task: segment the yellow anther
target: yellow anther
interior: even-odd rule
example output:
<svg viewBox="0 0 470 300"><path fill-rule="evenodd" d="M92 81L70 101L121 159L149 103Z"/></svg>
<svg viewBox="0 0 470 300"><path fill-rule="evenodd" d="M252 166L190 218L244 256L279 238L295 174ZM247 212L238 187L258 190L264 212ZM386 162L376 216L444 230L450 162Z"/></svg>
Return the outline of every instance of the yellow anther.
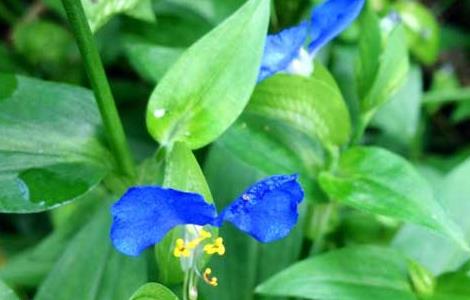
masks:
<svg viewBox="0 0 470 300"><path fill-rule="evenodd" d="M219 237L220 238L217 238L213 244L208 244L204 246L204 252L210 255L212 255L216 253L219 255L224 255L225 253L225 247L223 243L223 238Z"/></svg>
<svg viewBox="0 0 470 300"><path fill-rule="evenodd" d="M203 229L202 228L199 234L200 238L207 239L207 238L211 238L212 236L213 235L209 232Z"/></svg>
<svg viewBox="0 0 470 300"><path fill-rule="evenodd" d="M195 249L200 243L206 239L210 238L212 235L211 233L203 229L201 229L200 233L199 231L199 236L195 239L191 241L187 244L187 248L190 249Z"/></svg>
<svg viewBox="0 0 470 300"><path fill-rule="evenodd" d="M185 243L183 239L177 239L176 242L173 254L174 254L175 257L188 257L190 256L190 252L188 248L188 247L185 246Z"/></svg>
<svg viewBox="0 0 470 300"><path fill-rule="evenodd" d="M209 268L206 268L203 274L203 278L206 283L214 287L218 285L218 281L217 277L213 277L209 278L209 277L212 272L213 271Z"/></svg>

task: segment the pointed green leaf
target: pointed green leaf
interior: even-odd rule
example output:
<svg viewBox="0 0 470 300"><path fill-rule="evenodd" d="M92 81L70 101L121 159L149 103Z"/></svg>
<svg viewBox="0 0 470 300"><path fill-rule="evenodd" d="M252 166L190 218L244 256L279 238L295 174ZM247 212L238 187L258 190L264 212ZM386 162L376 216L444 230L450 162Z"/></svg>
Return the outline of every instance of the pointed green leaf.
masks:
<svg viewBox="0 0 470 300"><path fill-rule="evenodd" d="M152 136L163 145L170 145L177 141L184 141L192 149L199 148L211 142L226 130L237 118L245 107L255 86L259 70L260 61L262 56L269 15L269 0L250 0L232 16L188 49L167 73L151 96L147 112L147 127Z"/></svg>
<svg viewBox="0 0 470 300"><path fill-rule="evenodd" d="M359 93L361 100L361 108L363 113L369 113L388 101L391 97L403 83L406 77L409 66L409 61L404 30L401 25L396 26L382 41L378 19L372 11L367 11L361 20L362 31L366 34L360 36L359 59L357 72Z"/></svg>
<svg viewBox="0 0 470 300"><path fill-rule="evenodd" d="M272 296L286 296L310 299L333 300L398 300L416 300L408 281L407 260L396 252L390 249L370 246L362 246L334 251L299 262L279 273L256 288L257 293Z"/></svg>
<svg viewBox="0 0 470 300"><path fill-rule="evenodd" d="M373 147L355 147L343 152L337 169L333 174L325 172L320 175L319 181L321 186L330 198L362 210L391 217L425 226L448 236L465 248L468 247L465 241L461 230L446 213L434 197L432 189L429 185L406 160L384 149Z"/></svg>

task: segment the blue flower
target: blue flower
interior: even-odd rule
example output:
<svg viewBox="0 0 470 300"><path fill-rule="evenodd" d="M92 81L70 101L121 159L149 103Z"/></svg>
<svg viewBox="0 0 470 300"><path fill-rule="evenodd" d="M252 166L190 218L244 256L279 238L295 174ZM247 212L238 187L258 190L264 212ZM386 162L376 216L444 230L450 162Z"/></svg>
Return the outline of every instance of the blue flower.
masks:
<svg viewBox="0 0 470 300"><path fill-rule="evenodd" d="M270 242L283 238L288 235L297 222L298 218L298 206L303 199L304 194L297 175L277 175L261 180L250 187L218 215L215 206L206 202L201 195L155 186L132 187L111 208L113 220L110 236L115 248L126 255L137 256L145 249L157 243L173 228L179 225L192 225L220 227L227 220L239 229L261 242ZM186 243L182 240L176 241L175 256L189 256L189 251L197 246L203 241L212 236L205 231L201 231L196 239ZM204 250L210 254L217 253L222 255L225 250L220 237L214 243L205 245Z"/></svg>
<svg viewBox="0 0 470 300"><path fill-rule="evenodd" d="M261 81L279 72L309 76L313 70L312 61L314 56L321 48L338 35L350 25L359 14L364 4L365 0L327 0L314 9L309 21L305 21L296 26L284 30L275 35L268 35L258 81ZM307 49L303 48L310 39Z"/></svg>

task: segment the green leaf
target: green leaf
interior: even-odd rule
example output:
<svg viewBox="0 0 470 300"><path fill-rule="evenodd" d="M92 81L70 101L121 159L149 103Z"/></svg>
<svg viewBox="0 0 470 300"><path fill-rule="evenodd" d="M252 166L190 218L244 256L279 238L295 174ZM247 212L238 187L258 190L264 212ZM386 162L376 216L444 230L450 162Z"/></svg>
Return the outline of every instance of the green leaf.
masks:
<svg viewBox="0 0 470 300"><path fill-rule="evenodd" d="M151 97L147 112L147 126L152 136L163 145L170 145L177 141L185 141L191 149L201 148L211 142L226 130L237 118L245 107L255 86L259 70L269 16L269 0L250 0L232 16L200 40L185 52L178 61L168 72L157 87Z"/></svg>
<svg viewBox="0 0 470 300"><path fill-rule="evenodd" d="M208 287L203 288L202 293L205 299L244 300L255 300L254 288L261 281L289 266L299 257L303 238L303 218L301 214L301 221L290 235L283 240L268 244L263 244L244 234L234 227L227 224L220 229L219 235L224 238L224 243L226 247L226 253L222 259L212 259L210 263L213 273L218 279L218 288ZM223 147L217 142L212 147L208 155L204 169L218 208L223 209L237 197L249 186L262 178L277 172L272 166L269 173L260 169L255 165L240 159L237 153ZM220 170L230 170L221 176ZM305 206L301 206L302 213Z"/></svg>
<svg viewBox="0 0 470 300"><path fill-rule="evenodd" d="M93 32L97 31L97 30L107 22L108 22L111 17L117 14L126 12L131 11L138 6L142 0L98 0L100 1L92 0L81 0L90 26Z"/></svg>
<svg viewBox="0 0 470 300"><path fill-rule="evenodd" d="M371 32L361 35L360 44L360 50L358 68L358 83L359 93L361 100L361 109L364 114L368 114L389 100L392 95L397 91L404 81L408 72L409 64L408 53L405 38L404 30L400 24L390 32L385 38L385 42L382 44L382 39L378 33L378 21L376 16L366 16L362 22L362 32Z"/></svg>
<svg viewBox="0 0 470 300"><path fill-rule="evenodd" d="M126 13L128 15L135 18L145 21L153 23L156 22L156 18L153 9L153 1L151 0L140 0L137 5Z"/></svg>
<svg viewBox="0 0 470 300"><path fill-rule="evenodd" d="M164 181L163 186L172 188L184 191L198 193L204 196L206 201L212 203L213 199L206 181L197 161L192 152L184 143L176 143L166 157ZM161 242L156 245L155 250L155 255L159 270L159 281L165 284L173 284L181 282L184 278L184 274L182 270L180 260L173 255L173 251L176 239L180 238L184 236L184 227L180 226L170 231Z"/></svg>
<svg viewBox="0 0 470 300"><path fill-rule="evenodd" d="M73 39L71 34L58 24L47 21L35 21L33 22L21 22L14 28L13 35L13 40L16 51L28 59L28 61L34 64L53 64L56 66L64 63L72 48ZM47 47L48 51L43 51Z"/></svg>
<svg viewBox="0 0 470 300"><path fill-rule="evenodd" d="M4 282L0 281L0 299L5 300L20 300L14 292L14 291L7 286Z"/></svg>
<svg viewBox="0 0 470 300"><path fill-rule="evenodd" d="M410 225L407 225L398 233L393 244L404 253L418 261L436 274L440 274L444 272L454 271L464 262L470 258L470 254L453 243L437 235L422 228ZM463 230L467 243L470 243L470 221L468 217L470 213L470 187L467 180L470 176L470 159L468 159L453 170L439 183L434 184L437 197L455 221Z"/></svg>
<svg viewBox="0 0 470 300"><path fill-rule="evenodd" d="M316 200L323 199L323 195L316 183L315 179L320 170L325 167L326 154L318 140L313 140L303 133L289 126L281 120L270 119L249 113L244 113L234 125L220 138L216 142L217 145L229 152L239 160L267 174L280 174L299 173L302 184L305 189L307 198L311 200Z"/></svg>
<svg viewBox="0 0 470 300"><path fill-rule="evenodd" d="M428 299L431 300L466 300L470 299L470 276L463 272L458 272L454 273L450 273L444 274L438 278L437 288L433 296Z"/></svg>
<svg viewBox="0 0 470 300"><path fill-rule="evenodd" d="M406 160L384 149L372 147L355 147L345 151L342 155L337 169L334 174L325 172L320 174L319 181L321 186L330 198L368 212L387 216L425 226L436 231L447 235L464 248L468 248L460 229L446 213L440 204L435 200L432 189L429 185Z"/></svg>
<svg viewBox="0 0 470 300"><path fill-rule="evenodd" d="M0 75L0 85L6 83L10 90L0 102L0 161L5 162L0 165L0 211L18 213L41 211L59 206L84 194L97 185L110 170L113 164L110 152L105 148L100 117L91 93L84 89L62 84L41 81L20 76ZM15 86L16 81L14 92L11 87Z"/></svg>
<svg viewBox="0 0 470 300"><path fill-rule="evenodd" d="M331 144L340 145L345 143L349 140L350 132L350 121L348 111L339 89L332 79L330 74L317 64L313 77L307 78L299 76L281 75L274 76L264 81L257 86L246 111L252 114L278 120L304 133L312 139L319 139L325 144Z"/></svg>
<svg viewBox="0 0 470 300"><path fill-rule="evenodd" d="M128 42L126 46L127 55L134 69L145 79L151 82L158 82L166 73L182 54L185 49L179 48L162 46L145 43Z"/></svg>
<svg viewBox="0 0 470 300"><path fill-rule="evenodd" d="M372 124L382 129L386 137L391 138L392 142L405 146L409 146L415 137L418 129L419 118L421 113L421 102L423 90L423 81L421 71L417 65L410 68L405 84L400 88L390 101L380 108L372 121Z"/></svg>
<svg viewBox="0 0 470 300"><path fill-rule="evenodd" d="M60 212L65 209L69 214L66 220L57 226L52 233L33 247L22 252L8 259L6 264L0 268L0 278L13 286L19 286L34 287L38 286L52 269L57 260L58 260L70 241L83 224L89 220L105 195L102 189L96 189L85 196L81 200L54 210L54 212Z"/></svg>
<svg viewBox="0 0 470 300"><path fill-rule="evenodd" d="M74 237L40 287L34 300L100 300L104 299L127 300L138 287L147 282L147 269L145 258L128 258L113 249L109 237L110 222L109 213L109 206L105 205L94 215L92 220Z"/></svg>
<svg viewBox="0 0 470 300"><path fill-rule="evenodd" d="M164 0L163 2L169 3L191 9L206 19L213 24L217 24L229 15L239 7L246 1L244 0L226 0L222 1L212 0L200 0L196 1L190 0Z"/></svg>
<svg viewBox="0 0 470 300"><path fill-rule="evenodd" d="M397 300L416 300L408 281L407 263L406 259L391 249L369 246L362 246L343 249L334 251L299 262L276 275L257 287L256 292L266 295L298 297L310 299L335 300L339 299L344 300Z"/></svg>
<svg viewBox="0 0 470 300"><path fill-rule="evenodd" d="M132 296L129 300L178 300L178 297L170 290L164 286L160 284L156 283L147 283L139 288Z"/></svg>
<svg viewBox="0 0 470 300"><path fill-rule="evenodd" d="M420 61L425 64L428 65L435 63L438 57L440 48L440 29L439 24L430 10L423 5L417 2L399 1L394 7L399 13L405 28L407 41L412 54Z"/></svg>

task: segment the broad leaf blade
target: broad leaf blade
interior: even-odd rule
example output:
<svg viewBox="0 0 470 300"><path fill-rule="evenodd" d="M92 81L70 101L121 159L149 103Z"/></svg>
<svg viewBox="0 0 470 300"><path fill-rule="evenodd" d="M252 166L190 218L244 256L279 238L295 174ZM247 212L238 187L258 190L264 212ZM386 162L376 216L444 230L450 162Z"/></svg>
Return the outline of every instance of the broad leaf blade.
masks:
<svg viewBox="0 0 470 300"><path fill-rule="evenodd" d="M7 84L7 92L0 99L0 167L0 211L18 213L41 211L55 207L82 195L99 183L112 167L112 156L104 145L101 121L91 93L83 89L62 84L46 82L13 75L0 75L0 85Z"/></svg>
<svg viewBox="0 0 470 300"><path fill-rule="evenodd" d="M465 248L468 247L463 237L461 230L445 212L439 203L435 200L432 190L429 185L406 160L384 149L372 147L355 147L344 152L341 158L335 175L325 172L320 175L320 184L330 198L362 210L391 217L425 226L448 236Z"/></svg>
<svg viewBox="0 0 470 300"><path fill-rule="evenodd" d="M378 299L389 300L416 300L408 281L407 263L406 259L390 249L370 246L363 246L334 251L302 261L277 274L259 286L257 292L265 295L298 297L310 299L335 300L374 300Z"/></svg>
<svg viewBox="0 0 470 300"><path fill-rule="evenodd" d="M248 2L233 15L187 50L165 76L152 94L147 111L147 127L154 138L164 145L170 145L177 141L185 141L191 149L199 148L211 142L226 130L236 119L241 113L247 103L256 83L266 33L269 14L269 0L252 0Z"/></svg>
<svg viewBox="0 0 470 300"><path fill-rule="evenodd" d="M332 144L341 145L348 141L350 133L350 120L348 110L339 90L335 83L331 81L330 75L325 71L321 73L323 67L317 65L314 76L310 78L286 75L278 75L270 78L264 81L256 88L251 101L247 108L247 112L261 116L279 120L304 133L313 139L319 139L325 144Z"/></svg>

